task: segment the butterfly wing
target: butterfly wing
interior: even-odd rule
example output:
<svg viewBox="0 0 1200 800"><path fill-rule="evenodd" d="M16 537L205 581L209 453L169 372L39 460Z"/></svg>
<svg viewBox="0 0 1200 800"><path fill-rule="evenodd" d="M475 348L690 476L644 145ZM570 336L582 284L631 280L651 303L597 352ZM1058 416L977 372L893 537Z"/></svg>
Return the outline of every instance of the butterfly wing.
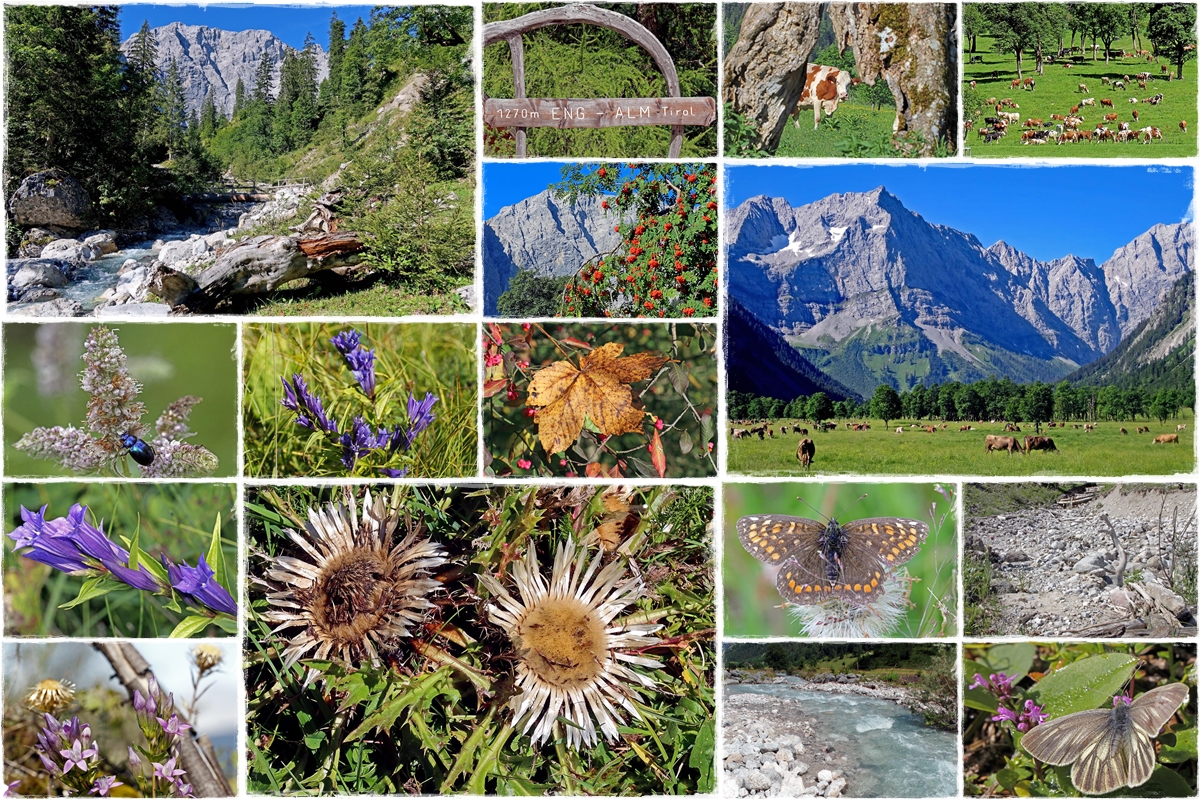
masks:
<svg viewBox="0 0 1200 800"><path fill-rule="evenodd" d="M1178 708L1188 700L1190 690L1185 683L1176 683L1157 687L1145 693L1134 700L1129 708L1129 714L1134 725L1149 738L1156 737Z"/></svg>
<svg viewBox="0 0 1200 800"><path fill-rule="evenodd" d="M918 553L929 534L929 525L917 520L892 517L858 519L841 525L849 539L843 558L845 563L844 576L848 582L855 582L869 577L871 572L876 569L891 570L906 562Z"/></svg>
<svg viewBox="0 0 1200 800"><path fill-rule="evenodd" d="M744 548L757 559L767 564L778 565L790 556L796 556L804 563L816 567L811 561L820 562L818 539L826 527L816 521L808 518L780 515L754 515L740 518L737 523L738 536Z"/></svg>
<svg viewBox="0 0 1200 800"><path fill-rule="evenodd" d="M1039 761L1056 766L1068 764L1079 760L1103 734L1112 713L1102 708L1073 713L1042 723L1023 735L1020 745Z"/></svg>

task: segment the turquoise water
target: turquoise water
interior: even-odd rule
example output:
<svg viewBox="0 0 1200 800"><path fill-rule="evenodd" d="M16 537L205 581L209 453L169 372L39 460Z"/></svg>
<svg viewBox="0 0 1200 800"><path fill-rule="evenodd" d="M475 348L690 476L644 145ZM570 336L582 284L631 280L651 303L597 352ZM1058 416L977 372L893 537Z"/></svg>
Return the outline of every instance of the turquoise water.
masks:
<svg viewBox="0 0 1200 800"><path fill-rule="evenodd" d="M776 697L798 705L804 718L815 718L814 728L822 739L833 747L835 754L847 756L846 764L831 767L845 773L848 783L846 796L861 797L946 797L958 794L958 746L954 734L925 726L920 718L898 704L857 695L805 691L785 686L729 686L730 694L748 693ZM824 767L806 753L799 758L809 762L813 773Z"/></svg>

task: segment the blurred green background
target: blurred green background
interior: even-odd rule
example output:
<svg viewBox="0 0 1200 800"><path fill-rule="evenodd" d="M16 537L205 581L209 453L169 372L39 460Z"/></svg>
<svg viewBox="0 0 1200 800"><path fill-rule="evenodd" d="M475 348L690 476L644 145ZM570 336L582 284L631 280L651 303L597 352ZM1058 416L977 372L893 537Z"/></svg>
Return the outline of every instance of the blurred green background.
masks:
<svg viewBox="0 0 1200 800"><path fill-rule="evenodd" d="M775 570L752 557L742 546L735 527L739 517L756 514L779 514L819 519L818 514L796 498L801 497L824 514L844 522L871 517L903 517L923 521L930 525L930 535L920 552L905 565L910 576L916 579L909 597L913 606L893 634L898 637L951 636L957 634L957 548L953 485L942 485L945 496L933 484L787 483L727 483L724 487L724 547L723 564L725 632L726 636L800 636L800 627L781 606L784 600L775 587ZM867 497L855 503L864 492ZM938 597L944 610L934 600Z"/></svg>
<svg viewBox="0 0 1200 800"><path fill-rule="evenodd" d="M186 441L210 449L220 460L214 476L232 476L237 474L237 409L236 326L231 324L149 323L122 323L113 327L128 358L127 364L132 376L144 386L139 398L148 408L143 420L150 428L170 403L187 394L204 399L193 409L188 424L196 435ZM85 366L80 359L83 342L93 325L89 323L4 324L4 415L5 475L10 476L76 475L61 469L52 461L31 458L11 447L26 433L39 426L83 426L88 396L80 387L78 377ZM38 351L34 364L37 330L54 325L56 346Z"/></svg>
<svg viewBox="0 0 1200 800"><path fill-rule="evenodd" d="M47 504L46 519L65 517L75 502L89 507L88 522L101 527L110 540L122 546L137 532L141 549L155 559L164 553L175 563L183 561L194 567L200 554L207 552L219 514L224 564L230 579L229 593L237 598L238 553L237 548L236 487L230 484L142 484L122 483L98 483L6 484L3 491L5 636L131 637L144 638L166 636L187 614L165 608L167 598L132 588L122 588L69 609L58 608L76 597L86 578L72 576L14 553L14 541L7 536L21 524L21 506L34 511ZM200 636L226 636L220 627L209 625Z"/></svg>
<svg viewBox="0 0 1200 800"><path fill-rule="evenodd" d="M477 475L477 327L473 324L427 323L387 324L299 323L244 326L246 476L268 477L342 477L350 474L340 460L341 448L322 435L296 425L296 414L280 405L284 394L281 378L303 375L311 391L322 399L326 413L345 432L355 415L362 414L373 427L406 423L409 391L420 401L430 391L438 398L432 409L437 419L414 443L408 477L460 477ZM376 352L376 414L362 393L345 360L330 341L334 335L355 329L362 334L361 345Z"/></svg>

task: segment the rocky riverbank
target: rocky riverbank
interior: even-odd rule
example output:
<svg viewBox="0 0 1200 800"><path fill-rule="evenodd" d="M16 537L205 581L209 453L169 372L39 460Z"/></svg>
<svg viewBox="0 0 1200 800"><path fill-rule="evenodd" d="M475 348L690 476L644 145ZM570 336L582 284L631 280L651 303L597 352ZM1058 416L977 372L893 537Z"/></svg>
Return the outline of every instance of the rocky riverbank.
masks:
<svg viewBox="0 0 1200 800"><path fill-rule="evenodd" d="M820 722L809 713L801 702L771 695L727 691L731 686L766 685L798 691L850 694L896 703L918 712L927 706L908 688L867 681L856 675L818 675L811 679L775 675L769 672L732 670L727 679L722 721L724 750L721 780L721 795L728 797L823 797L863 796L855 792L855 765L846 753L844 743L822 731Z"/></svg>

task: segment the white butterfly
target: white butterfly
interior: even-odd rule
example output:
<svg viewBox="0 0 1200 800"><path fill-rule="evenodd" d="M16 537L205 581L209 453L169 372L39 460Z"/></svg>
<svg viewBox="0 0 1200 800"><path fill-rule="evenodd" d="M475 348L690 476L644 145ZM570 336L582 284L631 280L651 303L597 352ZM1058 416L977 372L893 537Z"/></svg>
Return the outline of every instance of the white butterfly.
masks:
<svg viewBox="0 0 1200 800"><path fill-rule="evenodd" d="M1138 786L1149 780L1155 764L1155 750L1152 741L1190 694L1186 684L1177 683L1157 687L1143 694L1127 705L1119 699L1111 710L1099 709L1072 713L1046 722L1032 729L1021 738L1021 746L1038 760L1054 766L1072 764L1071 779L1076 788L1088 795L1104 794L1120 788Z"/></svg>

